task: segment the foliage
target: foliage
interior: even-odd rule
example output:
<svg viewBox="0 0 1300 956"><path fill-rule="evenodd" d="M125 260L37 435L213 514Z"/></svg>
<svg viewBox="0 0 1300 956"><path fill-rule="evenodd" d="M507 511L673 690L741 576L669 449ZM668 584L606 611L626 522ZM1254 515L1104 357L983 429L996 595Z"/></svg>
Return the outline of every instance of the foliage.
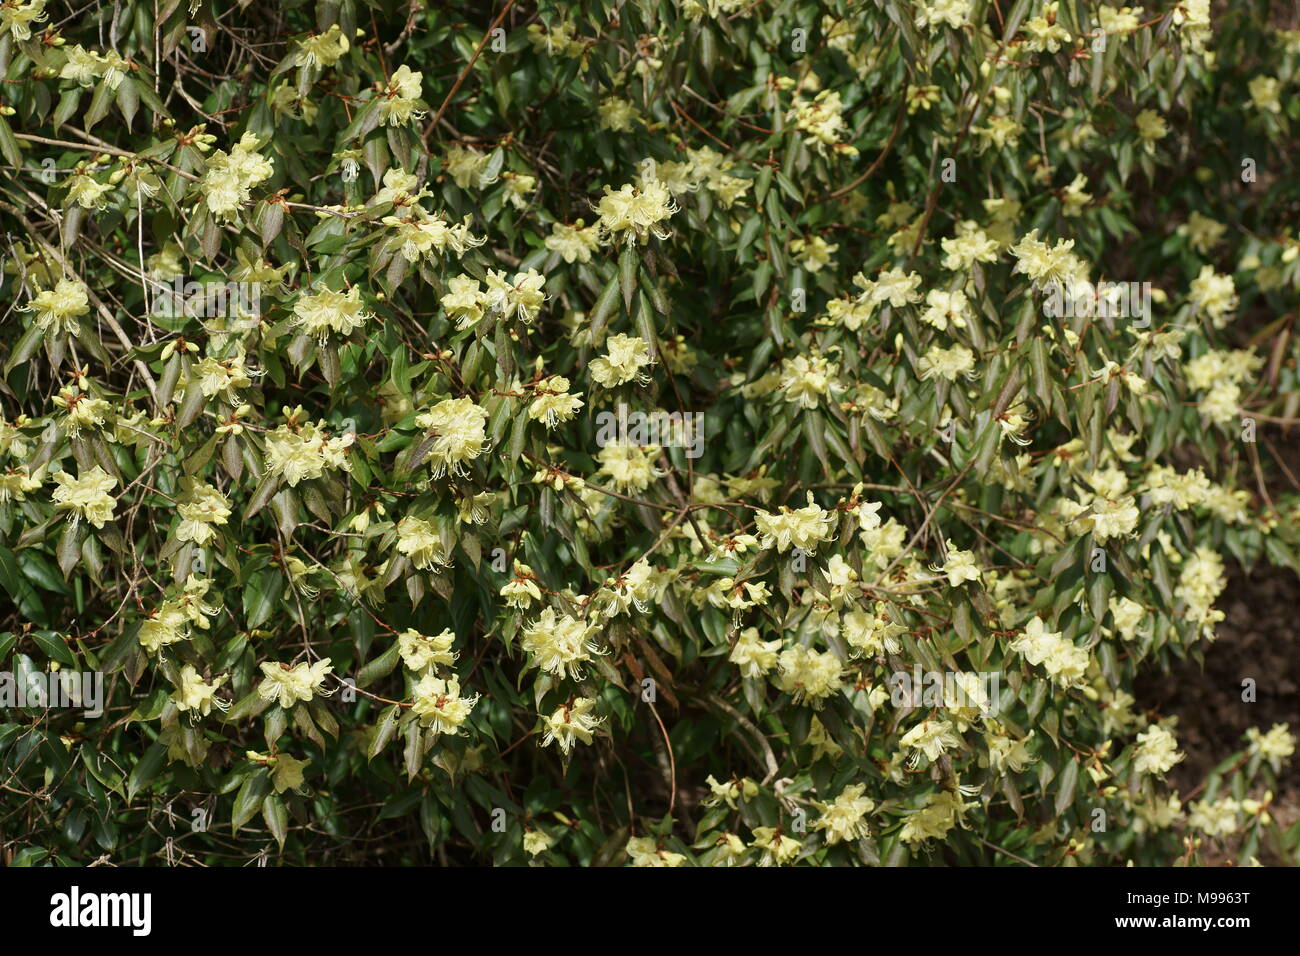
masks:
<svg viewBox="0 0 1300 956"><path fill-rule="evenodd" d="M14 685L53 670L103 675L103 709L8 702L0 719L0 827L11 863L280 863L815 864L1191 864L1225 838L1242 860L1293 861L1298 835L1273 823L1267 806L1294 743L1285 726L1251 735L1195 793L1173 792L1177 726L1133 697L1135 675L1208 652L1226 561L1300 568L1297 501L1279 435L1300 409L1293 330L1300 277L1294 152L1300 34L1263 0L1245 0L1211 27L1207 0L1130 11L1079 0L589 0L501 4L334 0L274 3L8 0L0 7L6 310L0 334L0 583L9 596L0 649Z"/></svg>

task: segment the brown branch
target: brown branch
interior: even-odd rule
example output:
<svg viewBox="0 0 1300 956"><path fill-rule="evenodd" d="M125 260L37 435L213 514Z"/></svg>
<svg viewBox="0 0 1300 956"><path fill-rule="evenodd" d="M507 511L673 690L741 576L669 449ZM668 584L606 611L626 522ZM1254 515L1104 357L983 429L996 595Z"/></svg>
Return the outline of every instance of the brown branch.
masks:
<svg viewBox="0 0 1300 956"><path fill-rule="evenodd" d="M489 38L515 4L516 0L507 0L506 4L487 30L470 60L461 72L451 89L447 94L432 120L426 128L422 136L422 142L427 146L431 134L441 120L450 102L465 80L472 69L487 43Z"/></svg>

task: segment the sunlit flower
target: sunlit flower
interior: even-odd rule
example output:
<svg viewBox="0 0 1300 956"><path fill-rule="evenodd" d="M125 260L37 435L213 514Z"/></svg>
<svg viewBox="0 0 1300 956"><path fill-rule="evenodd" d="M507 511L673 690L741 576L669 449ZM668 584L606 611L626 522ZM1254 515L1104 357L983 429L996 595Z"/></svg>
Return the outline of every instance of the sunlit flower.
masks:
<svg viewBox="0 0 1300 956"><path fill-rule="evenodd" d="M295 65L317 68L333 66L347 51L350 46L348 39L342 32L340 25L336 23L323 33L310 35L299 42L299 48L294 60Z"/></svg>
<svg viewBox="0 0 1300 956"><path fill-rule="evenodd" d="M566 263L585 263L590 261L593 253L601 246L600 233L598 225L586 226L583 219L579 219L572 225L557 223L552 224L552 233L544 239L546 248L559 253Z"/></svg>
<svg viewBox="0 0 1300 956"><path fill-rule="evenodd" d="M780 689L791 694L796 701L806 701L819 709L826 698L840 690L843 685L843 663L831 652L821 652L800 644L782 651L778 660L779 673L775 681Z"/></svg>
<svg viewBox="0 0 1300 956"><path fill-rule="evenodd" d="M404 125L414 118L420 118L425 114L416 107L422 95L422 73L410 70L406 65L401 65L391 76L381 95L380 106L381 123L395 126Z"/></svg>
<svg viewBox="0 0 1300 956"><path fill-rule="evenodd" d="M209 683L204 681L202 677L192 665L187 664L182 667L179 684L171 699L180 712L192 711L198 715L207 716L214 705L221 710L227 709L229 704L213 696L217 689L224 684L229 675L221 675Z"/></svg>
<svg viewBox="0 0 1300 956"><path fill-rule="evenodd" d="M399 522L397 528L397 547L399 552L409 558L416 568L437 572L449 565L447 552L437 527L430 522L420 518L408 515Z"/></svg>
<svg viewBox="0 0 1300 956"><path fill-rule="evenodd" d="M451 648L455 640L455 634L449 629L444 629L441 633L432 636L424 635L409 627L398 636L399 652L405 666L415 673L431 672L438 667L452 665L458 656Z"/></svg>
<svg viewBox="0 0 1300 956"><path fill-rule="evenodd" d="M588 370L594 381L608 389L634 380L644 385L649 382L649 375L642 370L654 362L647 342L638 336L630 336L620 333L612 336L606 341L607 354L593 359L588 366Z"/></svg>
<svg viewBox="0 0 1300 956"><path fill-rule="evenodd" d="M434 437L429 453L433 476L438 479L445 474L462 475L467 473L466 463L480 456L489 445L485 430L487 412L468 398L445 399L417 418L417 423Z"/></svg>
<svg viewBox="0 0 1300 956"><path fill-rule="evenodd" d="M674 867L681 866L686 862L686 858L681 854L662 849L652 837L633 837L628 840L626 850L634 867Z"/></svg>
<svg viewBox="0 0 1300 956"><path fill-rule="evenodd" d="M779 638L768 642L762 641L757 628L751 627L741 631L731 652L728 659L739 667L742 676L746 678L755 678L762 677L777 666L778 657L782 642Z"/></svg>
<svg viewBox="0 0 1300 956"><path fill-rule="evenodd" d="M875 807L875 802L864 796L865 784L853 784L845 787L831 803L816 803L822 814L813 827L824 832L828 846L856 840L869 834L866 817Z"/></svg>
<svg viewBox="0 0 1300 956"><path fill-rule="evenodd" d="M608 186L604 186L604 195L594 207L600 218L598 224L602 241L646 242L651 234L662 240L671 234L664 222L679 210L667 187L659 180L651 180L638 187L628 183L615 192Z"/></svg>
<svg viewBox="0 0 1300 956"><path fill-rule="evenodd" d="M524 630L521 640L521 647L532 656L532 664L544 672L559 677L579 678L581 665L589 660L600 651L590 639L597 629L585 621L575 619L566 614L557 615L553 608L546 607L537 620Z"/></svg>
<svg viewBox="0 0 1300 956"><path fill-rule="evenodd" d="M90 310L86 286L77 280L59 279L54 288L40 291L28 305L21 307L21 311L36 311L35 322L40 329L71 334L77 327L76 319Z"/></svg>
<svg viewBox="0 0 1300 956"><path fill-rule="evenodd" d="M324 343L331 332L340 337L346 337L366 324L374 316L364 310L360 297L360 288L355 286L345 293L326 289L313 294L302 294L295 303L293 325L302 329L303 333Z"/></svg>
<svg viewBox="0 0 1300 956"><path fill-rule="evenodd" d="M1137 747L1134 763L1135 770L1140 774L1147 773L1162 775L1183 759L1184 755L1178 752L1176 739L1171 732L1153 723L1145 732L1136 735Z"/></svg>
<svg viewBox="0 0 1300 956"><path fill-rule="evenodd" d="M52 477L59 487L52 493L57 509L74 511L74 522L83 517L97 529L112 520L116 499L110 492L118 482L115 478L97 465L84 474L76 478L61 469Z"/></svg>
<svg viewBox="0 0 1300 956"><path fill-rule="evenodd" d="M834 522L833 514L825 511L814 501L812 493L808 491L806 507L799 509L782 508L775 514L759 510L755 514L756 530L762 535L761 544L763 548L776 547L782 554L793 546L809 553L815 553L819 544L830 539Z"/></svg>
<svg viewBox="0 0 1300 956"><path fill-rule="evenodd" d="M597 717L592 713L597 703L594 698L579 697L569 704L560 706L550 715L543 718L545 732L541 742L544 747L555 742L566 756L570 753L575 743L591 744L594 732L603 721L604 717Z"/></svg>
<svg viewBox="0 0 1300 956"><path fill-rule="evenodd" d="M434 734L458 735L462 733L462 726L468 719L480 696L461 697L459 680L454 676L444 679L427 672L416 684L413 690L412 712L418 716L422 724Z"/></svg>
<svg viewBox="0 0 1300 956"><path fill-rule="evenodd" d="M330 658L324 658L314 663L304 661L292 666L284 663L264 662L259 665L264 679L258 686L258 692L261 699L278 703L287 710L298 702L310 702L315 696L329 696L334 690L323 687L326 677L332 673Z"/></svg>
<svg viewBox="0 0 1300 956"><path fill-rule="evenodd" d="M1064 687L1076 686L1082 682L1090 661L1088 650L1076 646L1058 632L1049 632L1041 618L1035 617L1030 620L1023 633L1008 645L1012 651L1022 654L1030 664L1042 666L1056 683Z"/></svg>
<svg viewBox="0 0 1300 956"><path fill-rule="evenodd" d="M932 32L943 24L953 29L960 29L970 18L972 7L972 0L923 0L917 5L915 22L918 27L927 28Z"/></svg>
<svg viewBox="0 0 1300 956"><path fill-rule="evenodd" d="M227 219L232 217L244 203L249 201L251 189L270 178L274 170L271 162L258 153L258 136L247 131L228 153L218 150L207 159L207 171L200 185L209 211L218 218Z"/></svg>
<svg viewBox="0 0 1300 956"><path fill-rule="evenodd" d="M191 542L201 546L206 545L216 534L214 526L225 525L231 513L230 502L217 488L205 483L200 483L193 486L185 498L178 503L177 510L182 519L177 529L177 540Z"/></svg>

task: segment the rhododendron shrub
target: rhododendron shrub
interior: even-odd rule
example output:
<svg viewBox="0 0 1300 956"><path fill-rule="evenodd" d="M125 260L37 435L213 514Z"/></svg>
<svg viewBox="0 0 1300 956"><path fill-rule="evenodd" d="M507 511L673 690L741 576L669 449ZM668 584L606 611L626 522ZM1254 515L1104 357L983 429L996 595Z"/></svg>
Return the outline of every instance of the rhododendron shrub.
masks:
<svg viewBox="0 0 1300 956"><path fill-rule="evenodd" d="M1264 565L1300 572L1296 457L1297 179L1289 172L1300 114L1300 33L1283 4L1246 0L1218 21L1206 0L1118 8L1085 0L634 0L69 3L11 0L0 6L0 191L5 289L0 340L0 851L13 864L479 863L567 865L1101 865L1295 861L1297 839L1271 808L1295 748L1294 726L1265 720L1242 739L1199 740L1216 772L1188 784L1178 720L1143 699L1138 678L1217 652L1229 577ZM1278 674L1242 673L1241 707L1285 693Z"/></svg>

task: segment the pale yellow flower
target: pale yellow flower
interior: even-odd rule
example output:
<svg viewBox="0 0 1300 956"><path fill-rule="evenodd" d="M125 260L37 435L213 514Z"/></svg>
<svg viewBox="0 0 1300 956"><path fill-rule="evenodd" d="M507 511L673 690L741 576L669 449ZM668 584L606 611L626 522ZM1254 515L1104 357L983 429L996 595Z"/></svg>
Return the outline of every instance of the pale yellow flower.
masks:
<svg viewBox="0 0 1300 956"><path fill-rule="evenodd" d="M427 672L416 684L413 691L412 713L418 716L422 724L434 734L461 735L463 726L468 719L480 696L460 697L461 688L458 679L454 676L444 679Z"/></svg>
<svg viewBox="0 0 1300 956"><path fill-rule="evenodd" d="M180 683L172 696L172 700L178 710L184 712L191 711L201 716L207 716L214 705L221 710L229 708L228 703L214 697L215 691L226 682L228 675L221 675L208 684L192 665L186 664L181 670Z"/></svg>
<svg viewBox="0 0 1300 956"><path fill-rule="evenodd" d="M545 732L541 742L544 747L554 743L558 745L565 756L569 755L575 743L591 744L594 732L603 721L604 717L596 717L592 712L597 704L594 698L580 697L570 703L559 707L549 716L543 717Z"/></svg>
<svg viewBox="0 0 1300 956"><path fill-rule="evenodd" d="M77 478L61 470L52 476L59 487L53 492L53 499L60 510L72 510L74 522L83 517L97 529L112 520L116 499L110 492L118 482L114 478L97 465Z"/></svg>
<svg viewBox="0 0 1300 956"><path fill-rule="evenodd" d="M292 666L282 663L264 662L259 665L264 679L258 686L258 694L262 699L278 703L287 710L299 702L309 703L315 696L329 696L334 690L323 687L326 677L332 673L330 658L324 658L314 663L304 661Z"/></svg>

